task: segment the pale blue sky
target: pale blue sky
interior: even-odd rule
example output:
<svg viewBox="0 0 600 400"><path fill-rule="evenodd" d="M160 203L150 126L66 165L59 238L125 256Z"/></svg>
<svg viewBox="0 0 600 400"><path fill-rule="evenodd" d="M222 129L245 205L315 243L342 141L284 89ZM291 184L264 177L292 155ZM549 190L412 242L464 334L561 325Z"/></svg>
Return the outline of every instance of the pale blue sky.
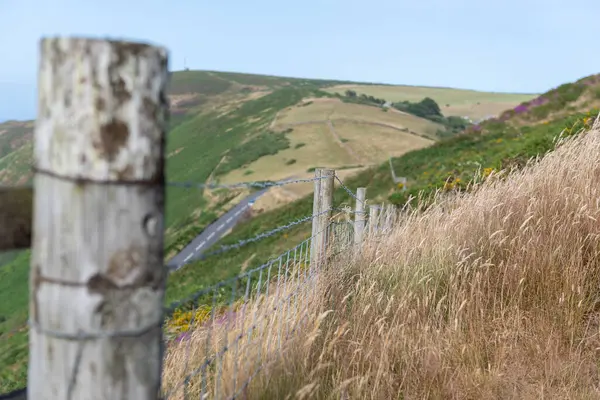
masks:
<svg viewBox="0 0 600 400"><path fill-rule="evenodd" d="M75 35L143 40L166 46L171 52L171 70L183 69L185 57L190 68L269 74L313 78L324 78L404 84L457 87L493 91L524 92L542 92L550 88L600 71L600 55L597 51L599 0L509 0L490 2L479 0L302 0L298 1L266 0L118 0L0 0L0 120L35 118L36 80L38 41L42 36Z"/></svg>

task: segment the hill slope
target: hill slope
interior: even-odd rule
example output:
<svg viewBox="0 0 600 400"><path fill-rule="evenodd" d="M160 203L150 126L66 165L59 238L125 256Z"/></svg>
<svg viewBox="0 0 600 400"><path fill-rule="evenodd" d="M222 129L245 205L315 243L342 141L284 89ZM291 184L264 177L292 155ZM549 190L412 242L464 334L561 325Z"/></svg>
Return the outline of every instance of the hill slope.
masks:
<svg viewBox="0 0 600 400"><path fill-rule="evenodd" d="M167 176L170 181L189 181L201 183L214 179L229 182L243 180L264 180L306 175L310 169L319 166L329 166L354 172L365 166L379 163L390 157L429 145L437 138L436 133L442 126L416 116L371 105L346 103L321 90L350 82L275 77L210 71L184 71L172 73L169 97L171 104L171 127L167 142ZM242 189L232 193L197 191L186 191L179 188L169 188L167 200L167 250L169 255L178 250L213 219L231 206L232 201L245 193ZM32 156L31 135L33 123L10 123L0 124L0 149L7 149L0 154L0 184L21 184L30 181ZM451 98L452 89L445 89L445 98ZM315 159L315 153L323 156ZM365 89L371 85L361 84Z"/></svg>
<svg viewBox="0 0 600 400"><path fill-rule="evenodd" d="M186 372L204 364L210 353L188 350L204 348L207 329L215 337L242 337L247 331L260 332L240 347L252 355L259 351L261 364L269 360L268 374L255 366L236 363L237 354L224 353L224 369L208 372L207 382L241 382L248 399L291 398L293 393L310 393L307 398L322 399L334 397L384 399L598 399L599 300L600 250L597 243L600 236L600 122L596 128L562 145L535 165L507 176L504 180L490 179L469 195L438 198L426 211L404 214L394 230L368 238L359 258L346 250L309 275L291 280L289 289L266 291L244 303L230 324L211 325L206 310L179 314L168 327L185 327L193 313L199 321L185 337L168 347L163 381L168 389L185 380ZM198 376L189 386L191 396L200 397L204 386ZM270 347L282 337L281 332L293 332L282 345ZM224 383L222 391L236 392L237 387ZM289 304L284 318L279 312L282 302ZM189 369L180 365L184 358Z"/></svg>
<svg viewBox="0 0 600 400"><path fill-rule="evenodd" d="M224 181L260 179L271 179L275 176L306 174L311 167L327 166L339 169L358 166L352 152L376 167L347 169L357 174L346 179L352 190L358 186L368 187L369 199L382 200L394 192L387 163L378 164L389 156L414 157L409 150L425 151L430 148L440 154L455 150L457 146L440 143L428 148L438 127L435 123L415 116L363 104L346 104L322 89L347 82L321 81L201 71L186 71L173 74L170 97L173 117L168 139L167 177L169 181L205 182L214 179ZM26 357L26 327L29 251L21 253L0 271L0 368L0 392L22 384ZM197 289L237 273L242 266L256 266L306 236L309 231L306 224L287 231L285 236L274 236L219 257L191 265L172 275L169 282L168 301L179 299ZM167 217L166 236L167 252L171 254L185 245L212 220L227 209L235 199L245 194L243 190L219 191L186 190L170 187L167 193ZM266 212L239 226L224 242L231 243L312 213L312 199L309 195L289 203L281 202L276 210ZM0 183L21 183L30 179L31 155L31 141L25 140L0 159ZM333 158L310 160L314 148L307 154L308 142L317 147L329 143L321 153ZM338 187L335 194L336 204L350 201L350 197ZM291 167L279 175L273 173L283 168ZM294 170L294 164L301 165L301 169ZM429 163L425 157L419 163ZM332 135L331 125L337 134Z"/></svg>

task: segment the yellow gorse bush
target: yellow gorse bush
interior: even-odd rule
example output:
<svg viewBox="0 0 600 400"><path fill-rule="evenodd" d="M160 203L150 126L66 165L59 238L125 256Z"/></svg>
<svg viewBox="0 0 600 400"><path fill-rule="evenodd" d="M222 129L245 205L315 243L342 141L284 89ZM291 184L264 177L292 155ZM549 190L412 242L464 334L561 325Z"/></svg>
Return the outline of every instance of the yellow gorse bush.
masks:
<svg viewBox="0 0 600 400"><path fill-rule="evenodd" d="M207 305L202 305L194 310L183 311L181 310L176 310L172 317L169 321L167 331L173 333L181 333L189 330L193 320L193 324L201 324L207 321L211 315L211 307Z"/></svg>
<svg viewBox="0 0 600 400"><path fill-rule="evenodd" d="M448 191L453 190L456 186L456 181L446 181L444 184L443 189L444 191Z"/></svg>
<svg viewBox="0 0 600 400"><path fill-rule="evenodd" d="M205 305L200 305L194 310L189 310L185 311L177 309L167 323L166 330L168 336L176 335L187 331L194 326L198 326L203 324L210 320L212 315L212 307L204 304ZM215 308L215 318L218 318L229 311L229 306L222 305ZM238 311L244 303L244 299L238 299L232 306L234 312Z"/></svg>
<svg viewBox="0 0 600 400"><path fill-rule="evenodd" d="M599 109L594 109L587 112L586 116L581 119L576 120L571 126L564 129L565 135L570 135L578 133L581 129L588 129L592 128L592 126L599 113Z"/></svg>

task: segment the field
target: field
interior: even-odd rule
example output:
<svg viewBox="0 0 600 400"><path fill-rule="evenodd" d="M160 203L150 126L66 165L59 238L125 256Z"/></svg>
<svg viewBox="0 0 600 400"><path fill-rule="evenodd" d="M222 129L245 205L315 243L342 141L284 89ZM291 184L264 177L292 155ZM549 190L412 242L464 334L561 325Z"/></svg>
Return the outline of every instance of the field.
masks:
<svg viewBox="0 0 600 400"><path fill-rule="evenodd" d="M342 94L347 90L353 90L359 94L364 94L394 102L405 101L417 102L426 97L434 99L440 106L445 116L453 115L470 117L471 119L476 120L490 116L495 116L506 110L514 107L523 102L536 98L536 94L493 93L459 89L428 87L385 85L340 85L325 89L329 92Z"/></svg>
<svg viewBox="0 0 600 400"><path fill-rule="evenodd" d="M418 136L418 132L431 132L437 125L413 116L385 113L373 107L342 103L336 100L324 99L327 101L316 101L308 106L294 107L279 114L272 128L276 130L292 129L286 136L290 141L289 147L275 154L262 157L240 169L231 172L220 179L224 183L231 183L249 179L257 180L270 179L282 179L305 173L310 168L321 166L341 168L358 164L365 165L379 164L390 156L397 156L409 151L431 145L434 141ZM332 121L331 125L342 142L343 146L337 141L326 121ZM403 131L408 129L421 129L413 134ZM375 115L384 115L380 122L375 119ZM359 156L358 160L353 157L353 153ZM343 148L350 147L351 153Z"/></svg>
<svg viewBox="0 0 600 400"><path fill-rule="evenodd" d="M330 167L344 170L347 174L361 169L348 167L377 165L391 156L399 156L409 151L432 145L433 141L424 137L428 135L434 136L440 125L408 114L387 112L375 107L344 103L337 99L325 98L307 98L300 103L280 111L270 126L274 131L285 132L290 143L288 148L279 151L275 154L265 155L220 177L221 183L232 183L248 180L275 180L304 178L312 176L312 170L316 167ZM268 210L307 192L300 189L301 185L292 185L291 187L272 189L258 202L257 207Z"/></svg>
<svg viewBox="0 0 600 400"><path fill-rule="evenodd" d="M274 155L264 156L242 168L234 171L222 177L221 182L226 183L233 183L248 180L280 180L306 173L308 168L313 167L316 162L324 166L338 166L351 165L354 161L350 155L342 148L338 144L330 133L327 125L323 123L298 126L294 127L292 132L286 135L290 141L290 146ZM291 159L295 161L290 163Z"/></svg>
<svg viewBox="0 0 600 400"><path fill-rule="evenodd" d="M433 138L438 129L442 129L442 126L427 120L403 113L390 111L384 112L381 108L341 102L339 99L331 98L323 98L321 99L306 99L304 104L309 105L299 105L286 109L278 115L276 122L277 126L283 126L312 121L323 121L328 119L333 121L340 120L349 120L358 122L387 125L401 130L407 129L415 134Z"/></svg>
<svg viewBox="0 0 600 400"><path fill-rule="evenodd" d="M357 123L344 120L334 122L335 129L344 140L347 140L346 145L350 147L364 160L369 160L369 162L378 164L391 156L400 156L404 153L426 147L434 143L431 140L408 133L400 132L396 129L384 126Z"/></svg>

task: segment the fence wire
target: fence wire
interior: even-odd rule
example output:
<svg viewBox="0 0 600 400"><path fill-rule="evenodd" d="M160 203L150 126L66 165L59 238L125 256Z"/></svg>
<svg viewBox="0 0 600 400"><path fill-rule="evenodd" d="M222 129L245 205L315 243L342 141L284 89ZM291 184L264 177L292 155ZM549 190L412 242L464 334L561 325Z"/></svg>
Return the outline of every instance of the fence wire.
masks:
<svg viewBox="0 0 600 400"><path fill-rule="evenodd" d="M218 255L233 249L238 249L250 243L253 243L271 236L305 222L310 221L317 217L328 213L335 209L330 209L314 215L306 216L290 222L290 223L279 226L269 231L261 233L249 239L242 239L235 243L221 246L216 250L206 253L198 254L200 250L196 250L190 254L188 259L176 265L168 265L167 268L176 270L181 268L186 265L203 260L212 256Z"/></svg>
<svg viewBox="0 0 600 400"><path fill-rule="evenodd" d="M341 188L345 190L348 195L356 201L362 203L362 204L366 204L366 202L359 199L344 183L337 175L334 175L335 179L339 182Z"/></svg>
<svg viewBox="0 0 600 400"><path fill-rule="evenodd" d="M313 301L317 282L317 272L322 265L311 263L311 250L314 240L324 234L325 247L330 242L335 230L343 226L350 227L349 223L330 223L325 230L314 235L257 268L244 272L236 277L200 291L187 301L173 304L168 311L169 315L165 333L168 351L164 364L168 375L163 376L164 399L186 399L190 398L235 399L242 394L259 371L285 349L286 342L306 321L310 303ZM343 239L346 246L350 241Z"/></svg>

